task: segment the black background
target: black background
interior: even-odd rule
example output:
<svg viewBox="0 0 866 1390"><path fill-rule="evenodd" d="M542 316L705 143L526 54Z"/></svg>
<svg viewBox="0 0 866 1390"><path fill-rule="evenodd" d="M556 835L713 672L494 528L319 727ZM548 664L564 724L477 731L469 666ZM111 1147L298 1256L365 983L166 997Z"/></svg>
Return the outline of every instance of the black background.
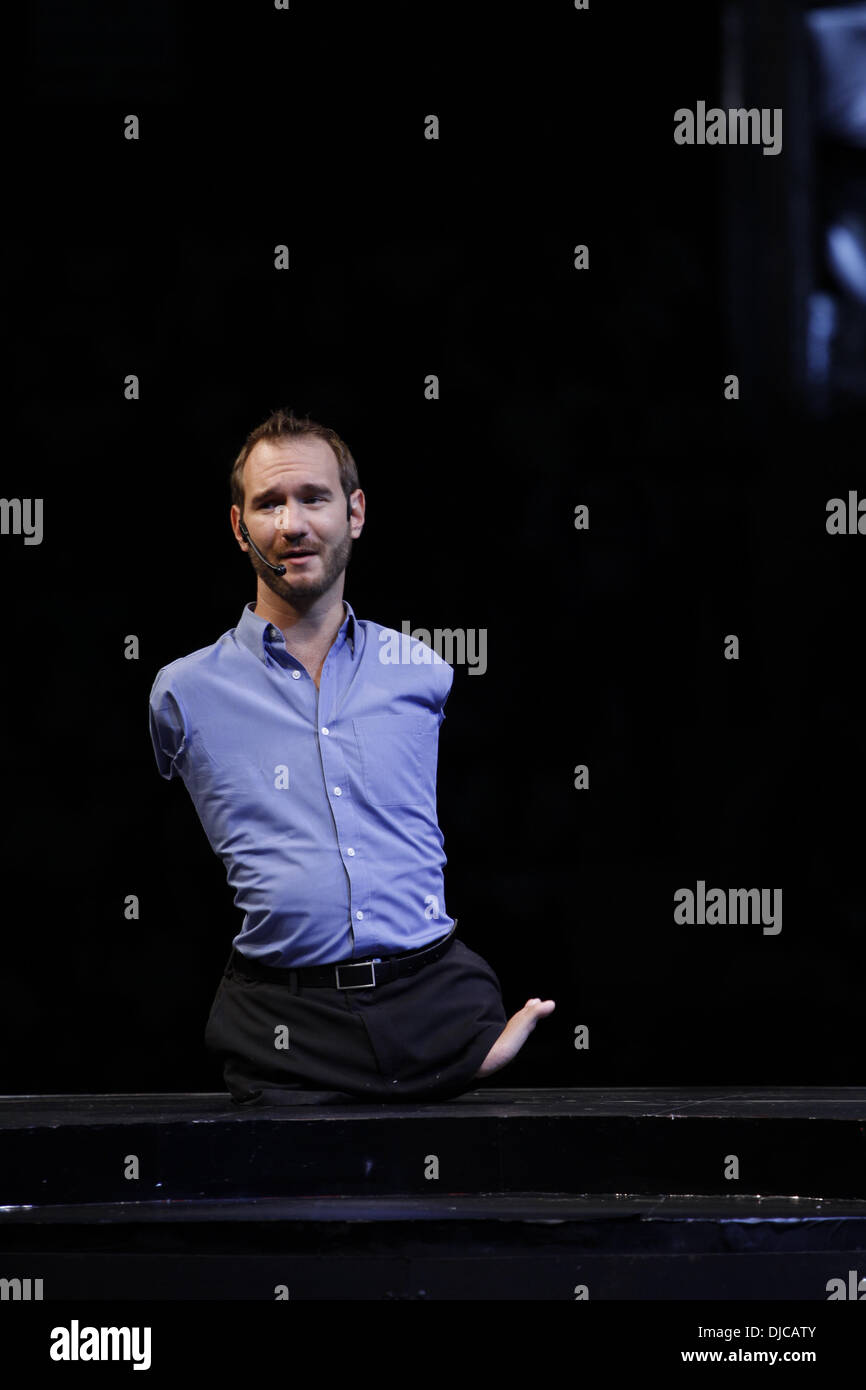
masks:
<svg viewBox="0 0 866 1390"><path fill-rule="evenodd" d="M769 73L755 63L743 104L785 108L784 151L674 145L673 111L721 104L726 11L717 3L657 5L411 6L125 5L35 5L13 46L4 104L5 497L44 497L43 544L0 536L5 604L1 762L5 792L2 1092L222 1090L220 1066L203 1051L203 1025L240 917L182 783L159 779L147 728L147 696L158 668L232 629L256 586L229 528L228 471L248 431L281 404L333 426L355 454L368 516L344 591L358 616L392 627L486 629L489 670L480 678L458 666L440 738L439 807L447 854L446 903L465 941L498 971L509 1014L535 994L558 1004L501 1078L501 1085L854 1084L862 1079L863 856L863 538L827 535L826 500L865 487L861 401L840 392L816 413L797 370L803 286L826 283L819 248L821 141L808 133L809 89L787 48ZM710 887L783 888L783 928L676 926L673 893L701 879ZM740 401L723 399L726 373L740 374ZM123 139L124 115L140 116L141 140ZM576 244L590 246L590 270L572 268ZM140 376L141 400L124 400L126 374ZM740 660L722 658L726 634L740 636ZM590 790L573 789L575 764L589 765ZM290 270L274 270L274 246L290 246ZM423 399L427 374L440 376L441 400ZM577 504L590 506L590 530L574 531ZM792 187L813 215L792 222ZM124 919L126 895L140 896L140 920ZM428 113L440 118L440 140L423 139ZM589 1026L590 1049L573 1048L577 1025ZM128 635L140 639L139 660L123 659Z"/></svg>

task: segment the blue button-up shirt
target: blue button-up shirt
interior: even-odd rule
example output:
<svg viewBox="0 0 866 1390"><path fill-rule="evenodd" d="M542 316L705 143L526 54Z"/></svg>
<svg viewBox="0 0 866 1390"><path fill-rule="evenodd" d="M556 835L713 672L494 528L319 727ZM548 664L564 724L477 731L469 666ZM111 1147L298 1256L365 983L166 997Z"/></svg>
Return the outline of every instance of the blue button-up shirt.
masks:
<svg viewBox="0 0 866 1390"><path fill-rule="evenodd" d="M179 774L188 789L212 849L222 858L244 920L234 947L262 964L299 967L418 949L449 932L453 923L444 908L444 841L437 819L436 786L439 729L454 677L454 669L431 648L404 633L359 619L344 599L346 617L322 667L319 686L286 647L282 632L245 606L239 624L212 644L159 669L150 696L150 730L159 771L166 780Z"/></svg>

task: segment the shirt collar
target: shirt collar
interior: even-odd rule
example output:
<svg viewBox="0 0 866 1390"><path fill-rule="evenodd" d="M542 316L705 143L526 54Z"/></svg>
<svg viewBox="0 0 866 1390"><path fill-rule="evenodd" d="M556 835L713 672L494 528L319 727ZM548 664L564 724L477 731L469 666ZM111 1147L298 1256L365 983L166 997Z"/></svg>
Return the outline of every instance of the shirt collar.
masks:
<svg viewBox="0 0 866 1390"><path fill-rule="evenodd" d="M251 601L244 608L239 622L234 632L235 640L241 643L259 659L266 663L268 646L274 641L284 646L283 633L268 621L254 613L255 601ZM343 598L345 617L333 645L337 648L343 641L348 642L353 656L355 652L355 632L356 618L351 605Z"/></svg>

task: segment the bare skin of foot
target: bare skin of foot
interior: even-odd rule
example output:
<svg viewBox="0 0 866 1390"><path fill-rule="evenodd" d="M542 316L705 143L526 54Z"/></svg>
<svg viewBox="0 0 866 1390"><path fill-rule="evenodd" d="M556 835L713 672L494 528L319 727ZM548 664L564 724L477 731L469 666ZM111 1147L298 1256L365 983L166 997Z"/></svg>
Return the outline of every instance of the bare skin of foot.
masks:
<svg viewBox="0 0 866 1390"><path fill-rule="evenodd" d="M503 1067L515 1057L535 1027L538 1020L552 1013L556 1003L552 1000L541 1001L538 997L527 1001L526 1005L513 1015L487 1055L480 1068L473 1079L490 1075Z"/></svg>

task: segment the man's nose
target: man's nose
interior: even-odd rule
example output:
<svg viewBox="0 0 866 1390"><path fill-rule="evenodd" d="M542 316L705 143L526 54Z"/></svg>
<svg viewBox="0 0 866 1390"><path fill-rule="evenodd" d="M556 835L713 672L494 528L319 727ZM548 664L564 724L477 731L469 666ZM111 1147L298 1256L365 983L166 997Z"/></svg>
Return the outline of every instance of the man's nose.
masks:
<svg viewBox="0 0 866 1390"><path fill-rule="evenodd" d="M275 513L275 529L287 535L299 536L305 533L306 524L303 519L301 509L288 504L282 504Z"/></svg>

